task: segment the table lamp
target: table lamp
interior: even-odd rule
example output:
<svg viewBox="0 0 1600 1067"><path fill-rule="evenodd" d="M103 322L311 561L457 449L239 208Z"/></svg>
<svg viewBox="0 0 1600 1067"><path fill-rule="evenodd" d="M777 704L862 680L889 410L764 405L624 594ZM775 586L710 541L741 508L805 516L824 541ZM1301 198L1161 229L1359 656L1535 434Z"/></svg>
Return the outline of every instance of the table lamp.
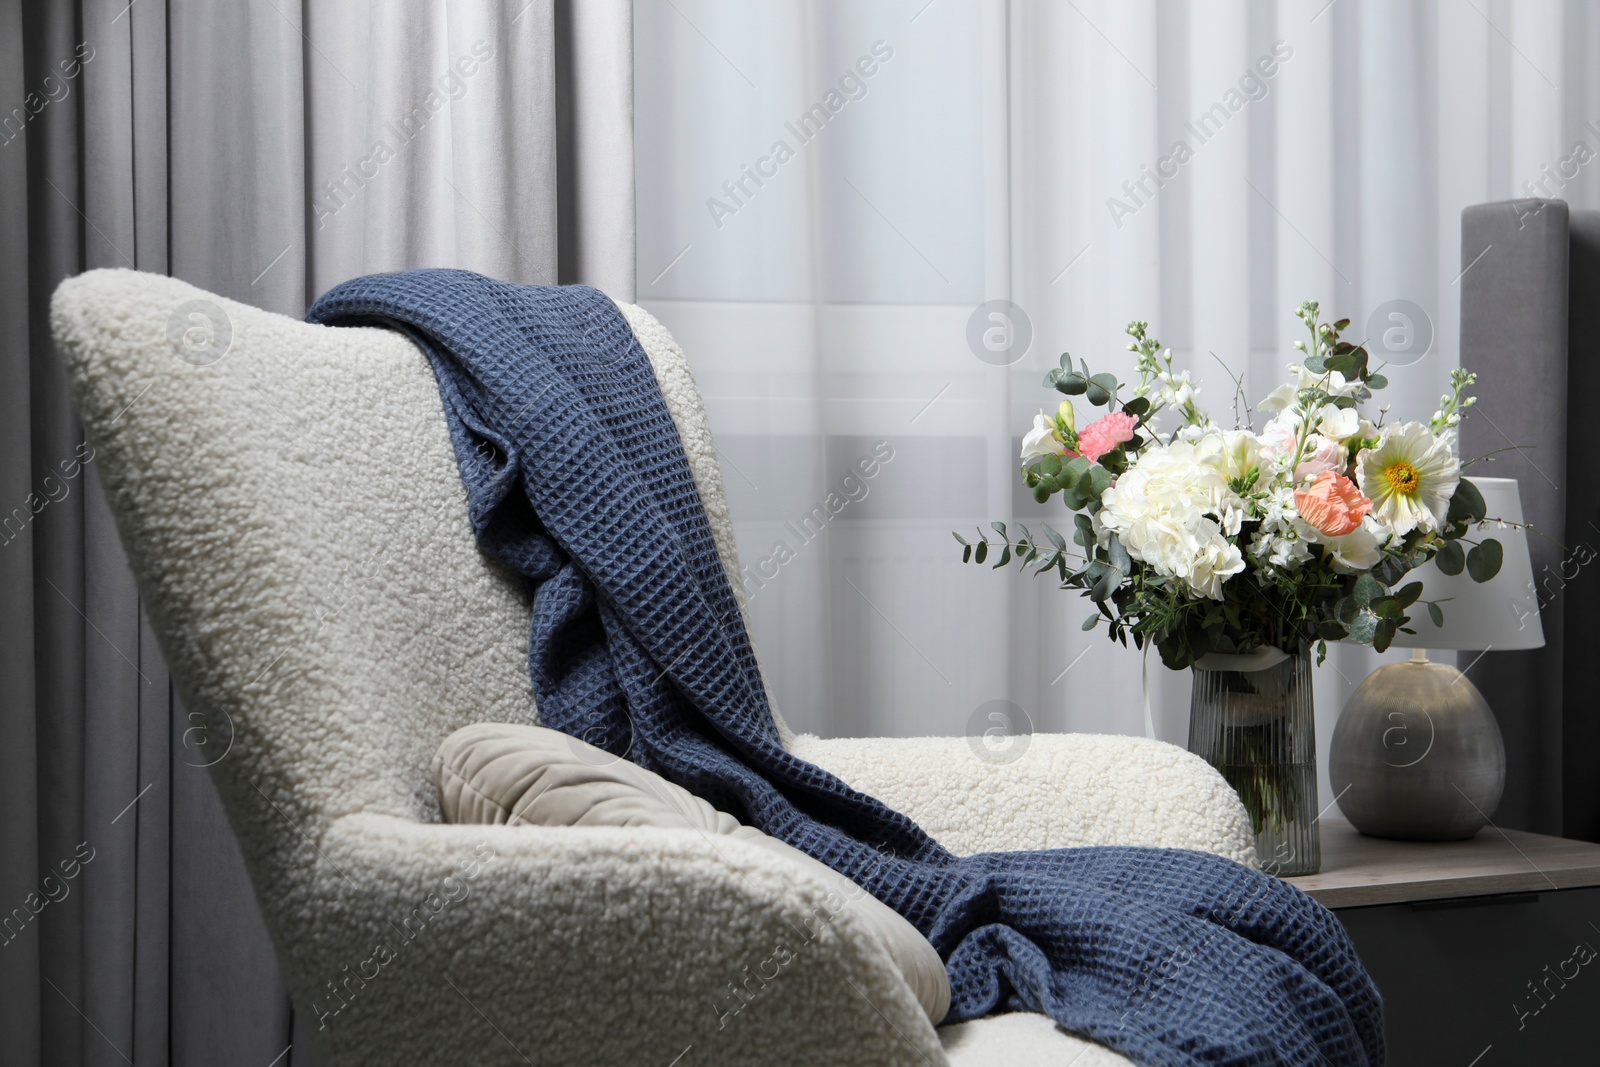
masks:
<svg viewBox="0 0 1600 1067"><path fill-rule="evenodd" d="M1412 660L1378 667L1357 689L1340 713L1329 751L1330 780L1342 812L1358 831L1372 836L1405 840L1458 840L1472 837L1491 817L1500 800L1505 782L1505 750L1496 720L1478 689L1456 667L1426 660L1426 648L1481 652L1542 648L1544 640L1516 479L1470 478L1485 498L1487 521L1466 535L1473 541L1492 536L1505 548L1501 570L1489 582L1478 584L1465 572L1445 576L1432 561L1410 573L1401 582L1423 581L1422 597L1409 612L1413 634L1398 633L1392 645L1415 649ZM1439 601L1444 617L1443 626L1433 624L1424 601Z"/></svg>

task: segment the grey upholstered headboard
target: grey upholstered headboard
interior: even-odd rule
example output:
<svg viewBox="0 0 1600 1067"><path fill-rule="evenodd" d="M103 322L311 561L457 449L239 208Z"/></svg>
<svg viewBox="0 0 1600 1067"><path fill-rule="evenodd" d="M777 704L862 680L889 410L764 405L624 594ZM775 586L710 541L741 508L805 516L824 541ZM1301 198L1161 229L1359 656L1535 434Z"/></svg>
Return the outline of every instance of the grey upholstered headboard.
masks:
<svg viewBox="0 0 1600 1067"><path fill-rule="evenodd" d="M1499 825L1600 841L1600 718L1594 711L1600 692L1600 467L1594 462L1595 438L1587 426L1600 385L1600 211L1572 211L1561 201L1530 199L1471 206L1462 215L1461 363L1478 373L1478 406L1463 424L1462 454L1468 458L1515 444L1531 448L1502 454L1477 471L1518 478L1526 517L1542 534L1529 537L1546 645L1537 651L1487 654L1468 671L1498 716L1508 751L1506 794L1494 821Z"/></svg>

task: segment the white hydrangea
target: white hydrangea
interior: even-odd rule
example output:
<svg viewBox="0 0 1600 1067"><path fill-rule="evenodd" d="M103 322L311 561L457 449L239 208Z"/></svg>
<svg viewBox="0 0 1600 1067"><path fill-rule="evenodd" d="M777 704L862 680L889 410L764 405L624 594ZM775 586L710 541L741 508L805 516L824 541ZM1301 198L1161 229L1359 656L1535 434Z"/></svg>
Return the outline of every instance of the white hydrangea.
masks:
<svg viewBox="0 0 1600 1067"><path fill-rule="evenodd" d="M1116 533L1130 555L1154 568L1160 574L1180 579L1192 595L1221 600L1223 582L1246 567L1243 556L1226 535L1229 527L1236 534L1247 506L1232 490L1224 470L1222 434L1210 434L1197 442L1177 441L1170 445L1147 447L1136 464L1104 492L1096 524L1107 533Z"/></svg>

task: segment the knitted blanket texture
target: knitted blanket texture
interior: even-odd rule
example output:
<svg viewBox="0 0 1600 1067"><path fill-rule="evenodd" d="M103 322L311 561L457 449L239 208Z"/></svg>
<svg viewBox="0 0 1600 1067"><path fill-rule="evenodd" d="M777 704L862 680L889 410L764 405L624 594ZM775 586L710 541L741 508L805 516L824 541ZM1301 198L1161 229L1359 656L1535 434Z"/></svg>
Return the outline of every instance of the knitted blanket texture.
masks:
<svg viewBox="0 0 1600 1067"><path fill-rule="evenodd" d="M956 857L910 820L785 750L687 459L647 357L616 306L589 287L523 287L456 270L431 269L359 278L334 287L311 307L307 320L332 325L381 325L404 331L424 349L436 373L478 543L487 555L527 577L532 599L529 666L541 724L594 740L855 880L910 921L945 959L953 992L947 1023L1007 1010L1044 1012L1064 1027L1145 1065L1383 1064L1381 999L1338 921L1312 898L1266 874L1199 852L1133 847L1097 847Z"/></svg>

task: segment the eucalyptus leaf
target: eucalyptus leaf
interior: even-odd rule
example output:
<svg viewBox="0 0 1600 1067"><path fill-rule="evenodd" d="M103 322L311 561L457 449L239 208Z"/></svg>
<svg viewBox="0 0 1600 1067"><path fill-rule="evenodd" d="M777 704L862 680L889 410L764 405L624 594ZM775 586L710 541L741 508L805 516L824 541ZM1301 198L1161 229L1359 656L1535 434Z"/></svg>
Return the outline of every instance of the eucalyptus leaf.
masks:
<svg viewBox="0 0 1600 1067"><path fill-rule="evenodd" d="M1390 557L1382 560L1372 571L1375 578L1386 587L1394 586L1410 568L1397 559Z"/></svg>
<svg viewBox="0 0 1600 1067"><path fill-rule="evenodd" d="M1349 379L1358 377L1362 362L1359 356L1353 352L1346 352L1333 355L1325 359L1325 366L1327 370L1337 372Z"/></svg>
<svg viewBox="0 0 1600 1067"><path fill-rule="evenodd" d="M1444 613L1439 603L1435 602L1428 602L1427 607L1429 616L1434 625L1441 628L1444 626Z"/></svg>
<svg viewBox="0 0 1600 1067"><path fill-rule="evenodd" d="M1393 595L1402 607L1409 607L1419 599L1423 591L1424 587L1422 582L1412 582L1398 590Z"/></svg>
<svg viewBox="0 0 1600 1067"><path fill-rule="evenodd" d="M1486 515L1487 505L1479 489L1469 479L1461 478L1458 483L1456 490L1450 501L1447 516L1447 522L1462 522L1475 523L1483 521Z"/></svg>
<svg viewBox="0 0 1600 1067"><path fill-rule="evenodd" d="M1108 555L1111 563L1123 576L1132 573L1132 562L1131 557L1116 534L1112 534L1109 539L1107 547Z"/></svg>
<svg viewBox="0 0 1600 1067"><path fill-rule="evenodd" d="M1089 381L1080 374L1074 372L1070 374L1057 376L1055 381L1049 383L1058 391L1069 396L1083 395L1089 387Z"/></svg>
<svg viewBox="0 0 1600 1067"><path fill-rule="evenodd" d="M1492 580L1500 570L1503 560L1503 548L1498 540L1490 538L1483 541L1468 552L1466 556L1466 569L1475 582L1482 583Z"/></svg>
<svg viewBox="0 0 1600 1067"><path fill-rule="evenodd" d="M1369 606L1373 600L1384 595L1384 590L1382 584L1370 574L1364 572L1356 581L1352 593L1354 599L1357 605L1364 608Z"/></svg>
<svg viewBox="0 0 1600 1067"><path fill-rule="evenodd" d="M1093 392L1088 398L1094 403L1102 403L1107 402L1118 393L1120 384L1114 374L1103 372L1092 376L1091 382L1106 394L1105 401L1095 401Z"/></svg>
<svg viewBox="0 0 1600 1067"><path fill-rule="evenodd" d="M1448 576L1459 575L1465 566L1465 552L1458 541L1449 541L1442 546L1432 559L1440 572Z"/></svg>
<svg viewBox="0 0 1600 1067"><path fill-rule="evenodd" d="M1114 478L1113 473L1103 466L1097 465L1090 468L1088 476L1090 480L1091 495L1098 500L1111 485Z"/></svg>
<svg viewBox="0 0 1600 1067"><path fill-rule="evenodd" d="M1361 611L1355 618L1350 627L1350 638L1358 643L1372 645L1379 623L1378 617L1369 612Z"/></svg>
<svg viewBox="0 0 1600 1067"><path fill-rule="evenodd" d="M1391 620L1383 619L1378 624L1374 632L1372 647L1378 652L1386 651L1393 641L1397 625Z"/></svg>

